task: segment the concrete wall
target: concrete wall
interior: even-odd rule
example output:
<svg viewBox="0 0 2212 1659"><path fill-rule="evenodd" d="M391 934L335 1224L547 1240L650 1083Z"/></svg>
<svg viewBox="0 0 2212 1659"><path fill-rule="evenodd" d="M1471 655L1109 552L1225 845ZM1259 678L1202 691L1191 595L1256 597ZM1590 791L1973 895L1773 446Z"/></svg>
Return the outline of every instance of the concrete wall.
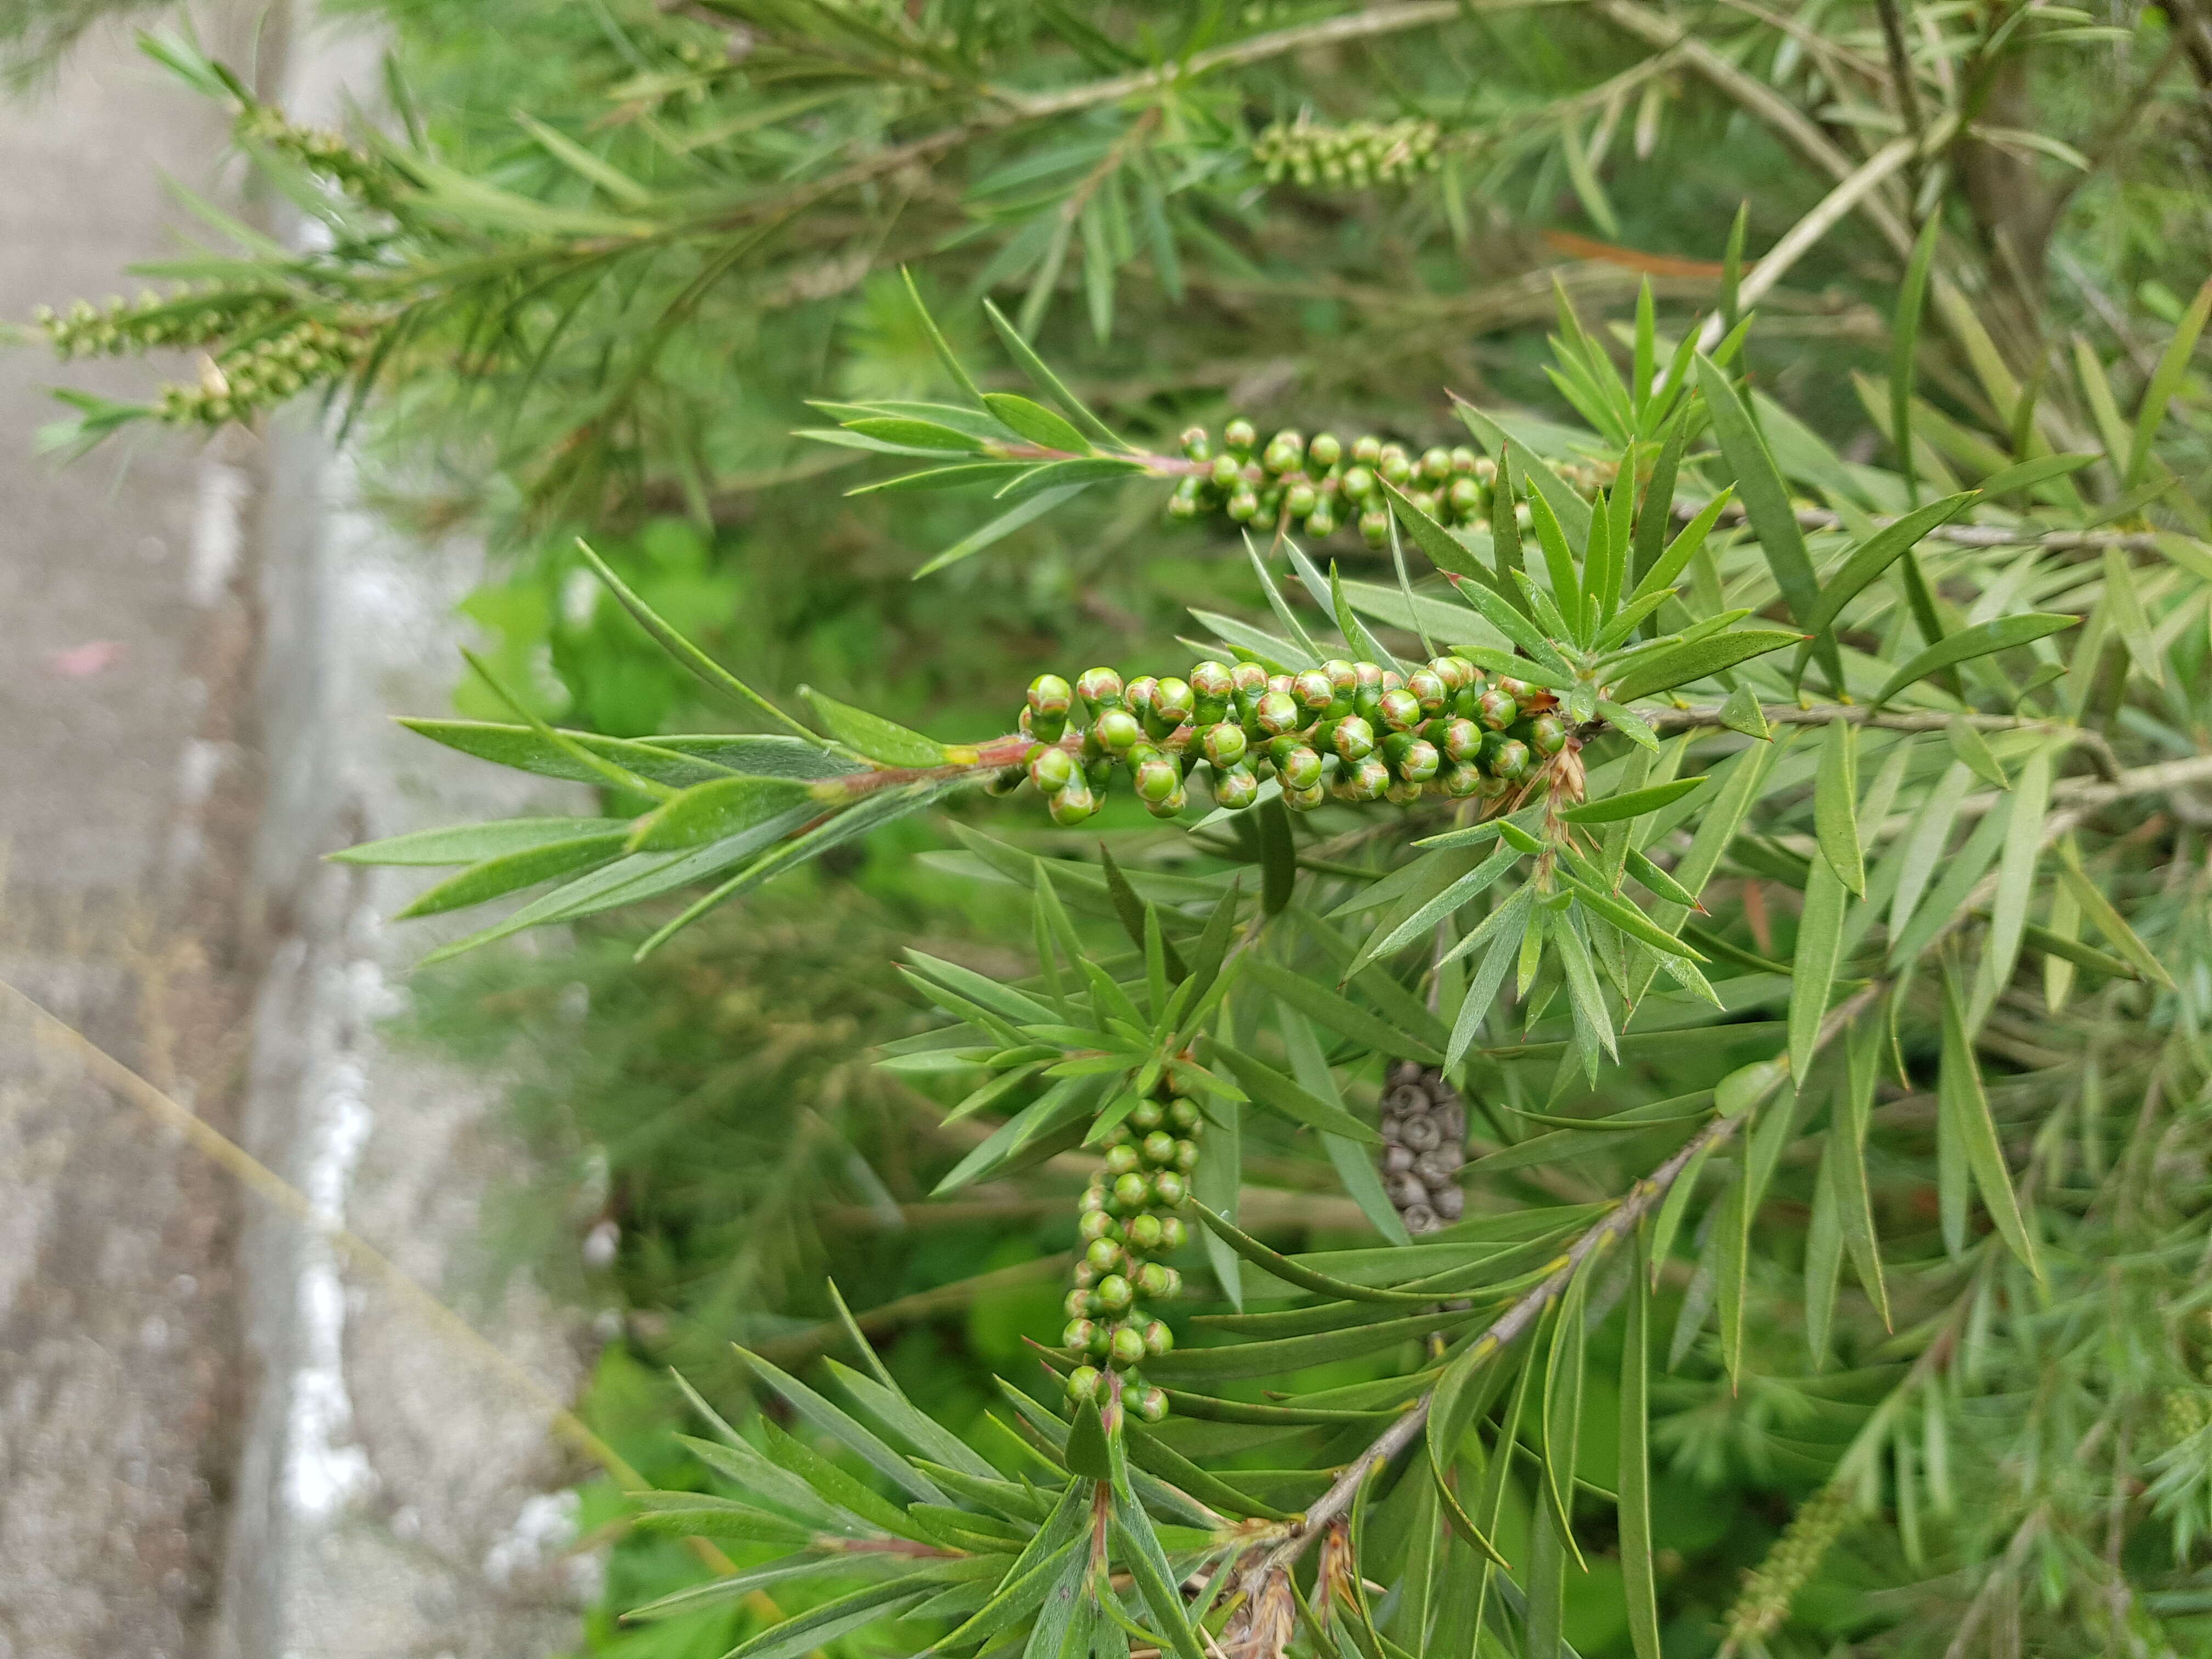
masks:
<svg viewBox="0 0 2212 1659"><path fill-rule="evenodd" d="M60 472L30 452L53 380L129 394L188 365L56 366L24 351L0 358L0 845L9 870L0 913L0 976L233 1138L306 1200L310 1222L246 1189L104 1082L96 1063L6 990L0 1007L0 1659L559 1653L570 1641L589 1564L569 1560L561 1490L576 1469L547 1437L547 1405L574 1396L586 1358L585 1332L520 1275L493 1282L477 1251L480 1200L521 1170L489 1080L390 1047L382 1032L431 933L380 923L422 878L325 865L320 854L360 838L507 811L573 806L397 731L388 714L445 708L459 635L451 606L475 576L475 549L411 546L357 508L352 467L305 422L215 443L149 432ZM222 194L223 114L174 89L114 33L94 38L46 94L0 112L0 315L129 289L123 265L174 249L187 219L161 192L162 176ZM311 118L374 53L314 28L263 33L263 68ZM510 1365L331 1243L332 1226L370 1240L416 1285L453 1301ZM204 15L205 33L239 59L256 13Z"/></svg>

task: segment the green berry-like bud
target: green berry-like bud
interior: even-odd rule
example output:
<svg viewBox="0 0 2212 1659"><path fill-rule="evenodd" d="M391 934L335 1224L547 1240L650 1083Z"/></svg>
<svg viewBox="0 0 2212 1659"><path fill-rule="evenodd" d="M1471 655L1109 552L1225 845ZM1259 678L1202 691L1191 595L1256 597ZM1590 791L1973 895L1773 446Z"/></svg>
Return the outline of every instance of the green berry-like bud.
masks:
<svg viewBox="0 0 2212 1659"><path fill-rule="evenodd" d="M1319 503L1320 497L1311 484L1301 482L1291 487L1285 494L1285 503L1293 519L1304 520L1315 511Z"/></svg>
<svg viewBox="0 0 2212 1659"><path fill-rule="evenodd" d="M1139 1211L1149 1200L1151 1190L1146 1177L1133 1167L1139 1156L1133 1146L1130 1149L1132 1166L1127 1171L1117 1175L1113 1186L1110 1202L1125 1214Z"/></svg>
<svg viewBox="0 0 2212 1659"><path fill-rule="evenodd" d="M1346 500L1357 503L1364 501L1373 495L1376 488L1376 479L1371 469L1364 465L1354 465L1346 471L1340 479L1340 491Z"/></svg>
<svg viewBox="0 0 2212 1659"><path fill-rule="evenodd" d="M1102 1276L1086 1261L1079 1258L1071 1272L1071 1280L1075 1287L1096 1294L1092 1289Z"/></svg>
<svg viewBox="0 0 2212 1659"><path fill-rule="evenodd" d="M1077 680L1075 691L1094 719L1103 710L1121 707L1125 690L1120 675L1109 667L1094 667L1085 671Z"/></svg>
<svg viewBox="0 0 2212 1659"><path fill-rule="evenodd" d="M1316 435L1307 447L1307 455L1310 467L1325 472L1338 463L1343 453L1343 447L1340 441L1333 434L1323 432Z"/></svg>
<svg viewBox="0 0 2212 1659"><path fill-rule="evenodd" d="M1048 811L1055 824L1066 828L1072 828L1085 821L1097 811L1097 800L1085 779L1074 779L1049 797Z"/></svg>
<svg viewBox="0 0 2212 1659"><path fill-rule="evenodd" d="M1434 659L1429 665L1444 680L1447 686L1455 696L1474 684L1480 674L1474 665L1464 657L1449 655Z"/></svg>
<svg viewBox="0 0 2212 1659"><path fill-rule="evenodd" d="M1093 1401L1099 1396L1103 1382L1103 1374L1097 1368L1087 1364L1076 1367L1066 1378L1065 1385L1066 1397L1072 1404L1081 1404Z"/></svg>
<svg viewBox="0 0 2212 1659"><path fill-rule="evenodd" d="M1163 1170L1152 1176L1152 1191L1157 1202L1171 1208L1181 1206L1188 1195L1188 1187L1181 1176L1172 1170Z"/></svg>
<svg viewBox="0 0 2212 1659"><path fill-rule="evenodd" d="M1070 1321L1064 1328L1060 1346L1064 1350L1078 1353L1089 1352L1098 1330L1097 1324L1088 1317L1080 1317Z"/></svg>
<svg viewBox="0 0 2212 1659"><path fill-rule="evenodd" d="M1479 693L1475 700L1475 716L1482 725L1492 732L1501 732L1519 717L1518 706L1513 697L1495 684Z"/></svg>
<svg viewBox="0 0 2212 1659"><path fill-rule="evenodd" d="M1217 769L1225 769L1236 766L1243 759L1249 750L1249 740L1241 726L1224 721L1206 728L1200 740L1201 750L1206 760Z"/></svg>
<svg viewBox="0 0 2212 1659"><path fill-rule="evenodd" d="M1370 507L1361 512L1358 522L1358 528L1362 538L1370 547L1379 549L1389 544L1392 515L1387 507Z"/></svg>
<svg viewBox="0 0 2212 1659"><path fill-rule="evenodd" d="M1335 698L1334 689L1326 672L1319 669L1309 669L1299 673L1293 678L1292 696L1308 710L1317 714L1327 708Z"/></svg>
<svg viewBox="0 0 2212 1659"><path fill-rule="evenodd" d="M1027 690L1027 704L1032 714L1039 715L1066 715L1073 705L1073 690L1065 679L1054 674L1041 674L1032 680Z"/></svg>
<svg viewBox="0 0 2212 1659"><path fill-rule="evenodd" d="M1139 1364L1146 1356L1146 1349L1143 1335L1138 1329L1125 1324L1116 1328L1112 1334L1109 1352L1109 1362L1118 1370Z"/></svg>
<svg viewBox="0 0 2212 1659"><path fill-rule="evenodd" d="M1313 508L1305 523L1307 536L1315 540L1323 539L1334 534L1338 526L1338 520L1328 500L1324 499Z"/></svg>
<svg viewBox="0 0 2212 1659"><path fill-rule="evenodd" d="M1431 668L1425 666L1414 670L1407 678L1406 690L1415 697L1424 716L1431 716L1442 712L1449 696L1449 690L1442 678Z"/></svg>
<svg viewBox="0 0 2212 1659"><path fill-rule="evenodd" d="M1433 447L1425 452L1420 459L1419 471L1424 480L1432 483L1440 483L1452 475L1452 465L1449 452L1443 447Z"/></svg>
<svg viewBox="0 0 2212 1659"><path fill-rule="evenodd" d="M1164 1322L1156 1319L1147 1322L1140 1335L1146 1354L1153 1358L1163 1357L1173 1350L1174 1343L1172 1333Z"/></svg>
<svg viewBox="0 0 2212 1659"><path fill-rule="evenodd" d="M1070 1319L1090 1317L1092 1313L1093 1293L1088 1290L1079 1287L1070 1290L1064 1300L1063 1310Z"/></svg>
<svg viewBox="0 0 2212 1659"><path fill-rule="evenodd" d="M1243 811L1256 804L1261 787L1261 781L1249 767L1240 764L1216 772L1212 781L1212 792L1217 806L1233 811Z"/></svg>
<svg viewBox="0 0 2212 1659"><path fill-rule="evenodd" d="M1140 1165L1141 1157L1136 1146L1125 1140L1109 1146L1104 1161L1105 1170L1109 1176L1118 1177L1135 1171ZM1118 1182L1114 1192L1119 1196Z"/></svg>
<svg viewBox="0 0 2212 1659"><path fill-rule="evenodd" d="M1136 1393L1133 1398L1125 1395L1131 1408L1139 1419L1147 1423L1157 1424L1164 1420L1170 1414L1170 1401L1164 1390L1156 1386L1146 1388Z"/></svg>
<svg viewBox="0 0 2212 1659"><path fill-rule="evenodd" d="M1140 1150L1146 1164L1157 1168L1169 1165L1175 1160L1176 1138L1164 1130L1156 1130L1146 1136Z"/></svg>
<svg viewBox="0 0 2212 1659"><path fill-rule="evenodd" d="M1121 1267L1124 1259L1124 1252L1121 1244L1113 1239L1102 1237L1090 1242L1084 1259L1100 1273L1110 1273Z"/></svg>
<svg viewBox="0 0 2212 1659"><path fill-rule="evenodd" d="M1378 437L1370 434L1361 436L1354 441L1350 453L1355 463L1371 467L1380 459L1383 447L1382 441Z"/></svg>
<svg viewBox="0 0 2212 1659"><path fill-rule="evenodd" d="M1336 787L1342 798L1354 803L1381 799L1393 780L1388 767L1379 757L1370 756L1357 762L1348 763L1340 769Z"/></svg>
<svg viewBox="0 0 2212 1659"><path fill-rule="evenodd" d="M1237 522L1249 522L1260 514L1261 506L1257 493L1248 486L1239 484L1231 495L1225 507L1228 516Z"/></svg>
<svg viewBox="0 0 2212 1659"><path fill-rule="evenodd" d="M1482 794L1489 780L1472 761L1455 761L1443 769L1438 781L1446 794L1454 799L1465 799Z"/></svg>
<svg viewBox="0 0 2212 1659"><path fill-rule="evenodd" d="M1200 515L1201 506L1196 489L1188 479L1178 488L1170 499L1167 510L1170 516L1179 520L1194 520Z"/></svg>
<svg viewBox="0 0 2212 1659"><path fill-rule="evenodd" d="M1149 1253L1158 1250L1162 1244L1162 1229L1160 1218L1148 1212L1135 1216L1129 1223L1127 1245L1133 1252Z"/></svg>
<svg viewBox="0 0 2212 1659"><path fill-rule="evenodd" d="M1242 463L1235 455L1224 453L1212 459L1208 476L1216 486L1224 489L1232 489L1239 483L1242 474Z"/></svg>
<svg viewBox="0 0 2212 1659"><path fill-rule="evenodd" d="M1413 464L1401 452L1395 453L1386 452L1377 469L1380 477L1385 481L1401 489L1413 477Z"/></svg>
<svg viewBox="0 0 2212 1659"><path fill-rule="evenodd" d="M1131 712L1142 717L1152 710L1159 684L1157 677L1146 675L1135 678L1127 683L1124 691L1126 704Z"/></svg>
<svg viewBox="0 0 2212 1659"><path fill-rule="evenodd" d="M1407 733L1394 733L1384 740L1383 755L1400 782L1424 782L1436 775L1443 760L1435 744Z"/></svg>
<svg viewBox="0 0 2212 1659"><path fill-rule="evenodd" d="M1419 700L1411 690L1401 688L1383 690L1377 699L1378 712L1382 721L1391 731L1404 732L1420 723L1425 715Z"/></svg>
<svg viewBox="0 0 2212 1659"><path fill-rule="evenodd" d="M1143 1292L1148 1300L1171 1300L1179 1294L1182 1283L1180 1273L1156 1262L1146 1263L1139 1276L1143 1281Z"/></svg>
<svg viewBox="0 0 2212 1659"><path fill-rule="evenodd" d="M1240 455L1249 452L1257 441L1256 430L1249 421L1238 416L1228 422L1224 430L1223 440L1225 446L1231 452Z"/></svg>
<svg viewBox="0 0 2212 1659"><path fill-rule="evenodd" d="M1152 702L1152 712L1159 726L1164 728L1161 735L1164 736L1191 720L1195 710L1195 695L1191 685L1181 678L1170 677L1158 681Z"/></svg>
<svg viewBox="0 0 2212 1659"><path fill-rule="evenodd" d="M1169 1108L1168 1121L1179 1133L1194 1137L1202 1130L1203 1118L1196 1106L1188 1100L1178 1098L1171 1102Z"/></svg>
<svg viewBox="0 0 2212 1659"><path fill-rule="evenodd" d="M1498 738L1495 743L1486 742L1482 764L1491 775L1509 783L1521 782L1528 776L1532 768L1533 759L1528 746L1518 739Z"/></svg>
<svg viewBox="0 0 2212 1659"><path fill-rule="evenodd" d="M1116 1273L1109 1273L1099 1280L1097 1288L1097 1294L1103 1309L1109 1313L1118 1313L1127 1310L1134 1299L1134 1291L1128 1279Z"/></svg>
<svg viewBox="0 0 2212 1659"><path fill-rule="evenodd" d="M1111 755L1123 755L1144 737L1143 729L1136 715L1126 708L1108 708L1100 714L1093 728L1103 747Z"/></svg>
<svg viewBox="0 0 2212 1659"><path fill-rule="evenodd" d="M1520 679L1502 676L1494 683L1497 690L1514 701L1519 712L1527 713L1540 694L1538 689Z"/></svg>
<svg viewBox="0 0 2212 1659"><path fill-rule="evenodd" d="M1273 736L1292 732L1300 726L1302 712L1297 703L1288 692L1270 690L1259 699L1255 711L1255 723L1262 732Z"/></svg>
<svg viewBox="0 0 2212 1659"><path fill-rule="evenodd" d="M1567 724L1555 714L1545 714L1536 716L1531 724L1531 745L1539 756L1548 757L1558 754L1565 745L1568 736Z"/></svg>
<svg viewBox="0 0 2212 1659"><path fill-rule="evenodd" d="M1233 696L1235 688L1232 671L1228 665L1209 659L1194 665L1188 679L1195 701L1198 715L1203 724L1221 719Z"/></svg>
<svg viewBox="0 0 2212 1659"><path fill-rule="evenodd" d="M1436 743L1444 758L1453 763L1474 761L1480 753L1483 734L1481 729L1474 721L1461 718L1454 718L1441 723L1431 722L1429 729L1431 741Z"/></svg>
<svg viewBox="0 0 2212 1659"><path fill-rule="evenodd" d="M1181 1218L1170 1215L1160 1218L1161 1237L1158 1250L1162 1253L1171 1253L1182 1248L1188 1240L1188 1229Z"/></svg>
<svg viewBox="0 0 2212 1659"><path fill-rule="evenodd" d="M1073 757L1064 749L1040 746L1033 754L1028 767L1028 776L1040 791L1048 795L1055 795L1075 781L1078 769Z"/></svg>
<svg viewBox="0 0 2212 1659"><path fill-rule="evenodd" d="M1103 1238L1118 1240L1121 1236L1120 1224L1103 1206L1098 1209L1084 1212L1079 1220L1079 1236L1088 1243Z"/></svg>
<svg viewBox="0 0 2212 1659"><path fill-rule="evenodd" d="M1179 1139L1175 1142L1173 1160L1174 1167L1178 1172L1188 1175L1194 1171L1199 1160L1200 1150L1195 1142L1188 1139Z"/></svg>
<svg viewBox="0 0 2212 1659"><path fill-rule="evenodd" d="M1472 517L1478 514L1482 505L1482 489L1472 478L1460 477L1453 480L1445 494L1445 501L1454 514L1462 517Z"/></svg>
<svg viewBox="0 0 2212 1659"><path fill-rule="evenodd" d="M1481 459L1473 449L1465 446L1453 447L1449 453L1451 470L1456 475L1465 476L1474 474Z"/></svg>
<svg viewBox="0 0 2212 1659"><path fill-rule="evenodd" d="M1328 792L1323 785L1316 783L1310 787L1300 788L1285 787L1282 797L1286 806L1293 811L1310 811L1325 805Z"/></svg>
<svg viewBox="0 0 2212 1659"><path fill-rule="evenodd" d="M1186 458L1194 460L1205 460L1210 451L1209 434L1205 428L1194 425L1182 434L1179 441Z"/></svg>
<svg viewBox="0 0 2212 1659"><path fill-rule="evenodd" d="M1160 1127L1166 1119L1166 1112L1160 1102L1154 1098L1140 1099L1124 1121L1132 1128L1139 1133L1146 1133Z"/></svg>
<svg viewBox="0 0 2212 1659"><path fill-rule="evenodd" d="M1285 791L1311 789L1320 783L1323 769L1322 757L1311 747L1303 744L1296 744L1275 763Z"/></svg>
<svg viewBox="0 0 2212 1659"><path fill-rule="evenodd" d="M1333 733L1333 746L1340 759L1348 764L1361 761L1373 751L1376 739L1372 726L1365 718L1354 714L1338 721Z"/></svg>
<svg viewBox="0 0 2212 1659"><path fill-rule="evenodd" d="M1385 789L1383 798L1390 803L1402 806L1413 805L1421 799L1426 786L1421 781L1394 778L1393 781Z"/></svg>
<svg viewBox="0 0 2212 1659"><path fill-rule="evenodd" d="M1171 794L1162 800L1143 802L1146 811L1158 819L1169 820L1180 817L1188 805L1188 789L1179 781Z"/></svg>

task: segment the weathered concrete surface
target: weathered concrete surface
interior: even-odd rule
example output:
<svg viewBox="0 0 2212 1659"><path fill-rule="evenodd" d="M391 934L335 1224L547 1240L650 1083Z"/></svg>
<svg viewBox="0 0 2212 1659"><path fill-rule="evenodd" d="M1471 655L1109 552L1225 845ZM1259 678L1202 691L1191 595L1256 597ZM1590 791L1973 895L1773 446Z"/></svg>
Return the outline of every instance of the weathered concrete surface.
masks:
<svg viewBox="0 0 2212 1659"><path fill-rule="evenodd" d="M34 1018L0 990L0 1659L313 1659L319 1655L539 1656L567 1647L578 1587L556 1494L571 1468L547 1440L544 1405L570 1397L582 1374L581 1333L521 1275L498 1281L477 1248L479 1200L516 1170L489 1081L391 1050L380 1033L428 936L380 926L417 878L344 871L319 855L363 836L556 801L391 728L388 712L444 708L470 550L410 548L353 509L351 472L308 430L203 448L168 434L107 449L59 476L29 451L52 380L134 394L156 376L145 364L54 366L27 351L0 359L0 849L10 865L0 911L0 975L195 1109L305 1196L319 1226L272 1207L94 1080L79 1050L37 1038ZM177 245L161 177L220 191L222 114L167 87L118 34L89 42L45 98L0 112L0 316L127 287L120 268ZM415 1285L455 1301L514 1367L331 1247L331 1225L374 1242ZM309 108L361 57L280 28Z"/></svg>
<svg viewBox="0 0 2212 1659"><path fill-rule="evenodd" d="M255 820L251 706L255 628L238 567L237 474L215 453L174 442L121 447L62 474L30 452L31 433L58 411L41 388L58 374L35 352L0 355L0 843L9 867L0 919L0 975L220 1124L234 1117L239 1019L249 998L254 951L239 924L238 882ZM238 1401L233 1261L237 1194L225 1177L151 1130L136 1109L89 1081L76 1057L34 1045L21 1006L0 995L0 1659L126 1652L176 1659L197 1650L212 1610ZM125 262L162 251L183 216L162 195L162 171L204 187L222 137L219 113L161 82L121 36L102 35L41 96L0 111L0 315L21 318L35 302L113 292ZM151 381L146 364L88 366L82 383L121 396Z"/></svg>

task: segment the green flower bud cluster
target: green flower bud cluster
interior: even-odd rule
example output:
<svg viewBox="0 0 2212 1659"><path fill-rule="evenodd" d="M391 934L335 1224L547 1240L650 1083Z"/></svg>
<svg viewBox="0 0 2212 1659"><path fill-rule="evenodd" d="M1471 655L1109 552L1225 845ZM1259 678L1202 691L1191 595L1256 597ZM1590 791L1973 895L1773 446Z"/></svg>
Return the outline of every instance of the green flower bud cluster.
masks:
<svg viewBox="0 0 2212 1659"><path fill-rule="evenodd" d="M1787 1620L1790 1605L1832 1546L1857 1516L1852 1482L1832 1481L1802 1505L1760 1565L1747 1576L1740 1595L1726 1616L1725 1627L1729 1640L1741 1648L1763 1644Z"/></svg>
<svg viewBox="0 0 2212 1659"><path fill-rule="evenodd" d="M1186 520L1218 512L1240 523L1295 525L1310 539L1325 538L1342 526L1355 526L1370 546L1387 546L1392 520L1384 483L1395 486L1431 517L1450 526L1486 525L1497 474L1494 462L1469 448L1434 447L1418 453L1370 434L1347 445L1333 434L1323 432L1309 440L1295 429L1280 430L1261 445L1252 422L1238 418L1225 425L1218 445L1206 429L1194 427L1182 434L1185 459L1208 464L1202 472L1187 473L1169 501L1170 515Z"/></svg>
<svg viewBox="0 0 2212 1659"><path fill-rule="evenodd" d="M147 291L131 302L116 296L100 307L81 299L62 312L40 306L33 319L63 359L135 354L151 349L200 346L264 328L277 316L281 301L268 295L242 295L217 289L198 302L188 290L167 297Z"/></svg>
<svg viewBox="0 0 2212 1659"><path fill-rule="evenodd" d="M295 125L274 106L256 104L243 109L234 123L234 134L241 143L260 145L329 179L347 194L371 207L390 211L407 181L396 167L351 144L335 132Z"/></svg>
<svg viewBox="0 0 2212 1659"><path fill-rule="evenodd" d="M1176 817L1187 805L1187 776L1203 765L1216 805L1237 811L1257 803L1263 781L1277 779L1287 805L1310 811L1328 799L1409 805L1425 795L1489 799L1504 796L1567 744L1570 733L1549 690L1505 677L1488 678L1464 658L1446 655L1401 674L1371 663L1333 660L1296 675L1270 675L1257 663L1200 661L1186 678L1142 677L1126 683L1109 667L1087 670L1074 684L1049 673L1032 681L1019 726L1033 741L1022 767L1000 775L1006 790L1028 781L1047 797L1054 822L1070 827L1091 817L1118 774L1126 773L1137 796L1156 817ZM1079 703L1089 725L1073 724Z"/></svg>
<svg viewBox="0 0 2212 1659"><path fill-rule="evenodd" d="M1061 1337L1061 1349L1079 1362L1065 1382L1070 1405L1100 1398L1109 1375L1118 1376L1122 1401L1144 1421L1158 1422L1170 1407L1164 1390L1146 1383L1139 1369L1145 1360L1172 1351L1173 1334L1152 1309L1181 1294L1181 1274L1158 1259L1182 1248L1189 1231L1177 1211L1186 1203L1204 1127L1203 1117L1170 1077L1105 1135L1103 1169L1080 1199L1079 1230L1084 1246L1064 1307L1068 1321Z"/></svg>
<svg viewBox="0 0 2212 1659"><path fill-rule="evenodd" d="M171 384L161 388L159 417L168 424L218 426L231 420L244 420L313 385L338 379L351 370L367 353L372 343L365 331L339 327L317 319L306 319L279 332L230 350L220 362L206 359L198 385Z"/></svg>
<svg viewBox="0 0 2212 1659"><path fill-rule="evenodd" d="M1341 125L1279 122L1267 128L1254 143L1254 154L1269 183L1279 183L1286 177L1300 186L1321 185L1356 188L1398 182L1441 166L1443 131L1434 120L1408 117L1389 124L1361 121Z"/></svg>

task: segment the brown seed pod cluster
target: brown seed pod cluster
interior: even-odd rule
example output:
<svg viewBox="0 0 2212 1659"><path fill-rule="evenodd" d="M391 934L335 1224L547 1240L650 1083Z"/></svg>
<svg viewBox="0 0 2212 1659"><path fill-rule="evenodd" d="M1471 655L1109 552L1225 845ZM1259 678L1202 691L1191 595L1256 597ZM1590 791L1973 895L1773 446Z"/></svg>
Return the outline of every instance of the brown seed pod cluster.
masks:
<svg viewBox="0 0 2212 1659"><path fill-rule="evenodd" d="M1464 1194L1459 1184L1459 1173L1465 1163L1466 1109L1459 1096L1437 1069L1408 1060L1394 1063L1388 1071L1382 1105L1381 1133L1386 1144L1378 1159L1386 1190L1409 1234L1427 1233L1459 1218L1464 1211Z"/></svg>

